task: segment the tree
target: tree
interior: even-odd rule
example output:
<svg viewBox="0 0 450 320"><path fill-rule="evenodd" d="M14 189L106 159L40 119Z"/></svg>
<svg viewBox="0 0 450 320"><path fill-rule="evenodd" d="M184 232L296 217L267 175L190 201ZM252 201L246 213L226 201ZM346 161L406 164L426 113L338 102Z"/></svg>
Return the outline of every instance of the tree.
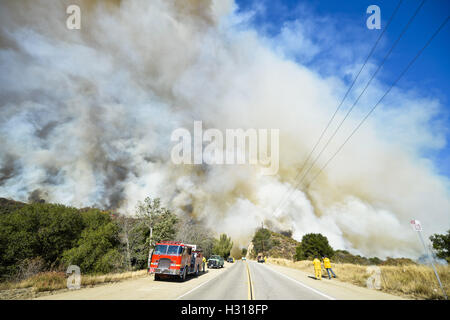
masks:
<svg viewBox="0 0 450 320"><path fill-rule="evenodd" d="M307 259L300 243L296 248L296 253L295 251L294 260L296 261L305 260Z"/></svg>
<svg viewBox="0 0 450 320"><path fill-rule="evenodd" d="M175 214L168 210L164 208L161 214L155 220L153 231L153 238L156 242L174 240L176 233L176 229L175 227L178 220Z"/></svg>
<svg viewBox="0 0 450 320"><path fill-rule="evenodd" d="M269 230L264 228L259 228L261 229L258 229L254 236L252 240L253 244L253 251L252 251L255 256L259 253L261 253L269 251L273 246L273 242L271 238L271 234Z"/></svg>
<svg viewBox="0 0 450 320"><path fill-rule="evenodd" d="M369 264L374 265L378 265L382 263L383 262L380 258L376 257L370 257L372 258L368 258Z"/></svg>
<svg viewBox="0 0 450 320"><path fill-rule="evenodd" d="M138 219L134 224L134 226L130 233L129 239L131 264L134 269L141 269L146 268L148 260L149 249L154 247L150 243L150 234L149 230L146 225L142 224ZM153 244L156 242L158 241L154 241Z"/></svg>
<svg viewBox="0 0 450 320"><path fill-rule="evenodd" d="M167 240L172 240L176 232L175 225L178 219L170 210L164 207L161 207L160 199L158 198L152 199L148 196L143 202L139 202L137 206L136 216L148 227L149 231L149 235L153 238L148 240L150 241L152 246L156 242Z"/></svg>
<svg viewBox="0 0 450 320"><path fill-rule="evenodd" d="M242 248L241 253L241 254L244 258L246 256L248 251L247 248Z"/></svg>
<svg viewBox="0 0 450 320"><path fill-rule="evenodd" d="M176 240L181 241L185 243L196 244L198 248L202 250L205 257L209 257L212 253L215 239L214 239L212 230L208 228L188 217L184 217L179 220L176 227L177 229Z"/></svg>
<svg viewBox="0 0 450 320"><path fill-rule="evenodd" d="M131 270L138 258L137 255L136 248L142 244L146 245L145 244L146 240L144 236L139 237L139 233L136 230L139 221L135 217L118 214L116 221L120 229L119 237L122 244L121 249L125 262L125 264L128 270Z"/></svg>
<svg viewBox="0 0 450 320"><path fill-rule="evenodd" d="M61 205L53 204L33 203L35 204L25 204L12 211L5 213L0 216L0 274L12 276L19 271L19 266L26 261L30 261L34 258L39 257L42 259L43 268L47 269L60 266L62 255L64 251L73 247L80 236L84 227L84 223L82 217L77 209Z"/></svg>
<svg viewBox="0 0 450 320"><path fill-rule="evenodd" d="M332 248L329 244L327 238L319 233L315 234L316 233L311 233L303 236L301 243L301 245L296 248L296 259L301 260L311 258L318 256L320 257L325 256L329 257L333 256L334 252Z"/></svg>
<svg viewBox="0 0 450 320"><path fill-rule="evenodd" d="M233 244L230 237L229 239L226 234L221 234L219 238L220 239L216 239L213 247L213 254L223 256L221 257L227 258L229 257Z"/></svg>
<svg viewBox="0 0 450 320"><path fill-rule="evenodd" d="M280 233L280 234L290 238L292 238L292 234L293 234L292 230L285 230L283 231L278 232Z"/></svg>
<svg viewBox="0 0 450 320"><path fill-rule="evenodd" d="M450 229L449 231L448 229L447 234L435 234L431 236L430 237L433 247L434 250L436 250L436 256L441 259L445 259L446 261L450 263Z"/></svg>
<svg viewBox="0 0 450 320"><path fill-rule="evenodd" d="M77 245L71 249L65 251L61 257L66 267L69 265L78 265L83 273L107 273L113 271L117 271L123 266L123 260L119 250L119 227L116 222L112 221L111 216L96 209L92 209L87 212L83 213L83 219L85 222L86 226L77 242Z"/></svg>
<svg viewBox="0 0 450 320"><path fill-rule="evenodd" d="M176 223L178 222L178 218L169 209L162 207L159 198L154 199L147 197L143 202L139 202L136 208L136 216L139 221L135 229L137 239L146 238L145 242L137 242L141 244L136 246L136 265L140 268L145 268L148 258L149 250L154 247L155 243L162 241L174 240L176 233Z"/></svg>

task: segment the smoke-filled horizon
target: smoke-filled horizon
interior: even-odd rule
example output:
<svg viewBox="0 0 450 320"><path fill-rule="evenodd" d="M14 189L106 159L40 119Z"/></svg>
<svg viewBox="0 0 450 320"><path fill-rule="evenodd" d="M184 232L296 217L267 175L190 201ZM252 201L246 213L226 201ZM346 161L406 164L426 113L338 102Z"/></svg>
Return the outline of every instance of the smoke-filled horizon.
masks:
<svg viewBox="0 0 450 320"><path fill-rule="evenodd" d="M309 37L313 25L303 19L285 25L278 37L269 38L256 32L248 22L252 14L238 13L233 1L163 1L63 1L59 2L35 1L2 1L0 13L0 196L25 201L37 196L49 201L76 206L100 206L131 214L138 202L148 196L161 198L163 204L181 215L189 215L219 233L224 231L244 247L262 222L278 230L290 229L298 241L305 233L318 232L327 236L332 246L368 256L418 257L422 252L417 237L408 224L410 219L420 219L428 235L445 232L450 226L449 179L439 175L432 162L423 156L424 151L446 148L444 124L438 121L443 108L438 100L414 90L395 89L340 153L308 189L298 187L282 208L274 214L275 208L296 183L294 178L348 88L348 79L354 76L372 43L363 43L352 50L346 47L342 54L350 58L331 75L324 75L305 62L325 48ZM280 129L280 168L277 175L264 176L255 165L176 165L171 162L171 133L178 128L193 129L194 121L202 121L205 128L230 129ZM306 182L315 174L389 85L375 80L339 133L312 170ZM376 67L369 63L326 137L334 130ZM65 27L68 4L79 4L82 14L82 30L69 30ZM292 51L303 58L299 60L291 58Z"/></svg>

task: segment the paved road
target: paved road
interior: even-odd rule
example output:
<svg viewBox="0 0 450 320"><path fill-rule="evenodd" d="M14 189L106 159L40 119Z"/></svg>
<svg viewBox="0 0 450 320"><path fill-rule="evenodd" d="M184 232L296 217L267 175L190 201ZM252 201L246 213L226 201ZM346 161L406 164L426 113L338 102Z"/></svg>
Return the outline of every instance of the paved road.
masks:
<svg viewBox="0 0 450 320"><path fill-rule="evenodd" d="M298 281L270 268L269 266L252 261L248 262L254 293L254 299L257 300L331 300L333 298Z"/></svg>
<svg viewBox="0 0 450 320"><path fill-rule="evenodd" d="M202 300L207 299L220 300L224 299L235 300L253 299L256 300L293 300L327 300L332 298L318 291L280 273L263 264L252 261L244 262L238 261L225 272L203 285L180 297L180 299L193 300Z"/></svg>
<svg viewBox="0 0 450 320"><path fill-rule="evenodd" d="M235 263L227 266L227 270L225 270L219 275L208 282L179 297L179 299L188 300L204 300L208 299L215 300L221 300L225 299L230 300L247 300L249 297L249 285L246 264L240 260Z"/></svg>
<svg viewBox="0 0 450 320"><path fill-rule="evenodd" d="M331 280L318 281L311 279L311 275L302 271L285 267L269 264L260 264L254 261L238 261L234 263L225 263L225 268L219 269L209 269L208 272L197 277L189 277L185 282L171 281L154 281L152 276L147 276L115 283L72 291L56 292L50 295L40 297L37 299L55 299L60 300L67 299L71 300L76 299L145 299L149 300L164 299L199 300L209 299L214 300L246 300L250 299L259 300L277 300L281 299L292 300L362 299L400 299L399 297L342 282Z"/></svg>
<svg viewBox="0 0 450 320"><path fill-rule="evenodd" d="M197 277L193 277L189 276L183 283L176 280L168 281L154 281L154 276L145 276L133 279L91 287L83 287L79 290L63 290L40 296L36 299L51 300L143 300L172 300L212 280L219 275L228 271L232 264L226 263L225 268L221 269L208 269L207 273L201 275Z"/></svg>

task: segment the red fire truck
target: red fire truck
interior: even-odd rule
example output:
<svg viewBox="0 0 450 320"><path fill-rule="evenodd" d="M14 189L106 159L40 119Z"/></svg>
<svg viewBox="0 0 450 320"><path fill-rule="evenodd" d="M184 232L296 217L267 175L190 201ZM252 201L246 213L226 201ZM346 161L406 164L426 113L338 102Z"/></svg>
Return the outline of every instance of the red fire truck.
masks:
<svg viewBox="0 0 450 320"><path fill-rule="evenodd" d="M157 243L150 257L149 262L148 271L155 274L155 280L157 281L164 277L177 277L181 280L184 281L187 275L192 274L198 275L200 272L204 272L203 263L202 264L203 255L201 250L197 250L196 245L186 244L174 241L162 241L164 242Z"/></svg>

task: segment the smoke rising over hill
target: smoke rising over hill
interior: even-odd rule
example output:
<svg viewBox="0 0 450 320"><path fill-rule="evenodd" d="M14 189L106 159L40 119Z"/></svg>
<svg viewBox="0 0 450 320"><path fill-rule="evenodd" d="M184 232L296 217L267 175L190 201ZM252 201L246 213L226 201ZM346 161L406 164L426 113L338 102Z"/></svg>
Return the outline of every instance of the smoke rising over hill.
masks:
<svg viewBox="0 0 450 320"><path fill-rule="evenodd" d="M283 209L273 215L274 210L291 186L296 184L294 178L347 88L344 76L353 76L359 64L353 62L346 65L344 74L325 76L300 61L308 61L323 48L309 39L305 21L287 24L278 38L269 40L251 28L247 22L251 17L236 12L232 1L144 1L3 1L0 5L0 196L23 200L39 197L49 201L78 206L96 205L131 213L137 201L149 196L158 197L179 214L187 214L245 244L262 221L279 230L292 229L296 239L309 232L320 232L328 237L332 246L372 256L419 256L420 245L408 224L411 218L421 220L428 234L449 229L450 198L447 178L438 175L431 162L422 156L423 150L445 148L444 126L438 121L442 108L438 100L425 97L414 91L393 90L389 98L310 187L297 189ZM170 158L172 130L183 127L191 130L197 119L207 128L280 129L280 170L276 176L262 176L257 166L249 165L173 165ZM318 170L383 92L387 84L375 82L311 173ZM66 29L66 6L78 3L82 12L82 30ZM289 55L294 51L304 59L296 62ZM365 83L361 82L355 89L355 97ZM376 67L368 64L368 72ZM365 72L362 81L371 75Z"/></svg>

